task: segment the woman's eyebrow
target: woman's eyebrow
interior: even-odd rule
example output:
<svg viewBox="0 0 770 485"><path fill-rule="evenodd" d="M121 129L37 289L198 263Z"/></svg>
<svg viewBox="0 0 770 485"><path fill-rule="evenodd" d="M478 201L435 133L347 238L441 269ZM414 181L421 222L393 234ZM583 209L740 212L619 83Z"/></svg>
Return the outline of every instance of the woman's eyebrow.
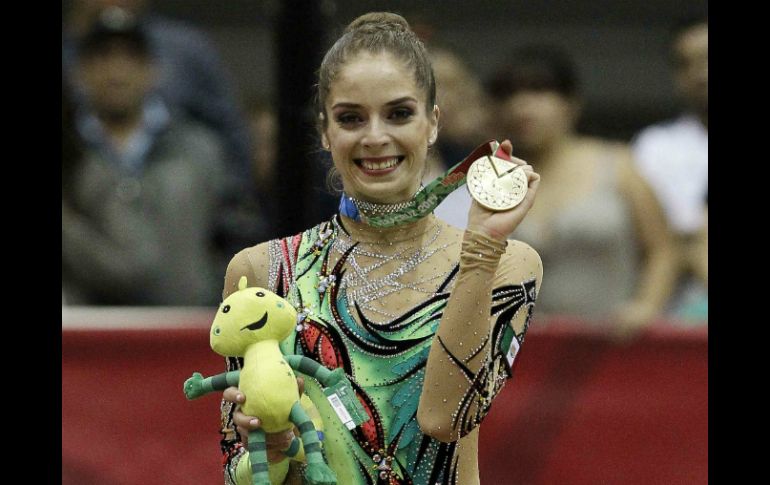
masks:
<svg viewBox="0 0 770 485"><path fill-rule="evenodd" d="M405 102L412 102L416 103L419 101L413 97L409 96L405 96L393 100L386 103L386 106L392 106L404 103ZM340 102L333 105L332 108L333 109L341 108L354 109L360 108L362 105L356 103L348 102Z"/></svg>
<svg viewBox="0 0 770 485"><path fill-rule="evenodd" d="M417 101L416 99L410 96L405 96L388 102L387 101L386 105L389 106L397 105L406 102L411 101L416 103Z"/></svg>
<svg viewBox="0 0 770 485"><path fill-rule="evenodd" d="M341 108L359 108L362 106L359 104L347 102L341 102L332 106L332 109Z"/></svg>

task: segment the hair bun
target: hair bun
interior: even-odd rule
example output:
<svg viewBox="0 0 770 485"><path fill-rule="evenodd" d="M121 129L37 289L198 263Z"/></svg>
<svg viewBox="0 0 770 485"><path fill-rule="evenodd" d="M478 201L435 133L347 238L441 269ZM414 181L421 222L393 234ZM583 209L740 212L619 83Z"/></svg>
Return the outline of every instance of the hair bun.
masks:
<svg viewBox="0 0 770 485"><path fill-rule="evenodd" d="M346 28L344 33L360 30L393 30L405 32L411 31L409 24L405 18L397 14L389 12L371 12L360 16L353 20Z"/></svg>

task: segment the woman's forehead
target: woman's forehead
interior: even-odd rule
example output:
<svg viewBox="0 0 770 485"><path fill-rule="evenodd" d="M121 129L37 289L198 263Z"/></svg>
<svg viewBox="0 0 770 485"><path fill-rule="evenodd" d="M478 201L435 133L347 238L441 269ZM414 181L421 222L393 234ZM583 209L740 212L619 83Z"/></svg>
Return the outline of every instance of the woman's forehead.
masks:
<svg viewBox="0 0 770 485"><path fill-rule="evenodd" d="M423 102L425 95L416 83L414 74L410 68L402 61L385 52L375 54L364 52L357 55L346 61L332 83L327 102L329 107L341 102L357 104L385 104L397 99L410 97Z"/></svg>

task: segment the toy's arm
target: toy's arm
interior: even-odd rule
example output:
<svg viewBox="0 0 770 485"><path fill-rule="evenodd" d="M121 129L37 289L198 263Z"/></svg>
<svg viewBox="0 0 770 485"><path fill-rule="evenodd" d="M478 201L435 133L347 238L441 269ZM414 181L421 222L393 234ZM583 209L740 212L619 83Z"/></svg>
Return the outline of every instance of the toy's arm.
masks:
<svg viewBox="0 0 770 485"><path fill-rule="evenodd" d="M294 370L314 378L318 380L324 387L329 387L334 385L345 379L344 369L338 368L331 371L317 362L307 357L298 355L285 355L284 358Z"/></svg>
<svg viewBox="0 0 770 485"><path fill-rule="evenodd" d="M193 373L192 377L186 380L184 384L184 392L186 397L191 400L199 397L216 390L223 390L231 386L237 386L239 382L240 370L236 370L205 378L198 372Z"/></svg>

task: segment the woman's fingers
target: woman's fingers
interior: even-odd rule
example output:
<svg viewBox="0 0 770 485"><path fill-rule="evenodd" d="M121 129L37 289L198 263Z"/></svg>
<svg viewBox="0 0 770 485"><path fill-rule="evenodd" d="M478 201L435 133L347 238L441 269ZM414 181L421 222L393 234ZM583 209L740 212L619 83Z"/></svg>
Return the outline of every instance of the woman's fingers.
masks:
<svg viewBox="0 0 770 485"><path fill-rule="evenodd" d="M254 429L258 428L261 424L260 420L257 417L245 415L238 407L233 413L233 421L237 426L250 429Z"/></svg>
<svg viewBox="0 0 770 485"><path fill-rule="evenodd" d="M514 156L511 156L511 161L516 164L520 166L522 168L527 166L531 166L525 160L518 158Z"/></svg>
<svg viewBox="0 0 770 485"><path fill-rule="evenodd" d="M502 148L509 156L512 155L512 144L509 139L505 139L500 145Z"/></svg>
<svg viewBox="0 0 770 485"><path fill-rule="evenodd" d="M237 404L241 404L245 401L245 397L236 386L232 386L225 389L223 393L223 400Z"/></svg>
<svg viewBox="0 0 770 485"><path fill-rule="evenodd" d="M233 414L233 423L243 442L247 444L248 434L262 425L261 420L257 417L244 414L241 410L241 406L246 400L245 396L238 388L233 386L224 390L223 395L223 400L236 404ZM282 451L289 447L295 434L292 429L284 432L274 433L266 433L266 440L268 451L273 450L273 461L279 461L283 456ZM301 377L297 377L297 383L298 389L300 396L304 391L304 379Z"/></svg>

